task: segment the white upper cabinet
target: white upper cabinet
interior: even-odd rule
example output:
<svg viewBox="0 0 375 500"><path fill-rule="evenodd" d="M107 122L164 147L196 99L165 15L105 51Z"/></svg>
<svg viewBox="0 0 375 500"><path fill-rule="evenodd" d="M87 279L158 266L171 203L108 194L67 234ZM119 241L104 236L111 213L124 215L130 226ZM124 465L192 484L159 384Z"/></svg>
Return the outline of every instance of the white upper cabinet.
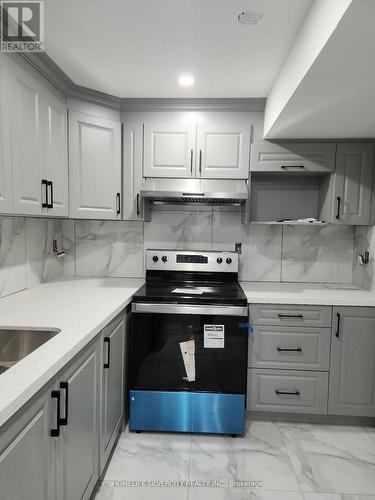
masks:
<svg viewBox="0 0 375 500"><path fill-rule="evenodd" d="M45 178L50 184L46 187L48 188L49 204L53 206L48 209L48 213L52 215L67 216L69 211L68 206L68 181L67 146L67 140L66 107L65 100L59 99L51 93L45 93L43 101L43 106L45 129Z"/></svg>
<svg viewBox="0 0 375 500"><path fill-rule="evenodd" d="M42 97L42 87L27 73L17 66L13 64L12 95L13 122L12 137L13 171L13 201L15 213L24 214L42 214L42 180L44 176L44 157Z"/></svg>
<svg viewBox="0 0 375 500"><path fill-rule="evenodd" d="M124 165L123 180L123 195L122 218L126 220L138 220L142 218L142 209L140 197L140 191L142 184L142 138L143 128L142 123L123 123L123 161Z"/></svg>
<svg viewBox="0 0 375 500"><path fill-rule="evenodd" d="M7 75L8 71L4 55L0 59L0 107L1 111L0 116L0 213L7 213L12 211L12 171L10 137L10 120L7 118L10 116L9 103L9 87Z"/></svg>
<svg viewBox="0 0 375 500"><path fill-rule="evenodd" d="M78 218L116 219L121 217L121 123L112 120L75 111L69 111L69 181L70 203L70 216Z"/></svg>
<svg viewBox="0 0 375 500"><path fill-rule="evenodd" d="M144 177L194 177L195 167L196 124L164 123L145 123L144 128Z"/></svg>
<svg viewBox="0 0 375 500"><path fill-rule="evenodd" d="M336 171L333 180L333 222L337 224L364 225L369 224L371 196L371 187L373 163L373 152L374 146L370 143L345 143L337 145L337 154Z"/></svg>
<svg viewBox="0 0 375 500"><path fill-rule="evenodd" d="M196 177L220 179L230 178L233 179L247 179L249 174L250 125L246 124L197 124L197 166Z"/></svg>
<svg viewBox="0 0 375 500"><path fill-rule="evenodd" d="M295 172L293 173L316 172L328 173L335 170L335 158L336 144L332 143L291 143L275 144L267 142L253 144L251 148L251 154L250 171L255 172Z"/></svg>

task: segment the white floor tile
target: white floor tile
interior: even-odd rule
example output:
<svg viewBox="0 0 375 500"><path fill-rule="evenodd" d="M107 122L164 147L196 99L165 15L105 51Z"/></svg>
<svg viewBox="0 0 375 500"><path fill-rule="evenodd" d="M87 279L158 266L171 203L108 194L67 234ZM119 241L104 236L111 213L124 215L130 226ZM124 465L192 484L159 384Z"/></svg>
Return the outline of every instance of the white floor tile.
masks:
<svg viewBox="0 0 375 500"><path fill-rule="evenodd" d="M339 495L341 494L311 493L304 493L305 500L375 500L375 496L361 495L353 495L347 494Z"/></svg>
<svg viewBox="0 0 375 500"><path fill-rule="evenodd" d="M375 448L373 439L364 428L355 427L300 424L279 424L290 457L303 492L341 493L342 494L371 495L375 494Z"/></svg>
<svg viewBox="0 0 375 500"><path fill-rule="evenodd" d="M238 488L230 489L232 488L189 488L188 500L304 500L303 494L298 492L289 492L285 491L281 492L260 490L253 490Z"/></svg>
<svg viewBox="0 0 375 500"><path fill-rule="evenodd" d="M194 435L192 439L190 474L190 480L230 480L261 481L265 490L299 491L299 486L284 445L277 425L270 422L254 422L249 425L246 437L233 438L229 437Z"/></svg>
<svg viewBox="0 0 375 500"><path fill-rule="evenodd" d="M177 488L173 487L124 487L114 486L112 481L104 481L94 500L187 500L188 493L186 487Z"/></svg>

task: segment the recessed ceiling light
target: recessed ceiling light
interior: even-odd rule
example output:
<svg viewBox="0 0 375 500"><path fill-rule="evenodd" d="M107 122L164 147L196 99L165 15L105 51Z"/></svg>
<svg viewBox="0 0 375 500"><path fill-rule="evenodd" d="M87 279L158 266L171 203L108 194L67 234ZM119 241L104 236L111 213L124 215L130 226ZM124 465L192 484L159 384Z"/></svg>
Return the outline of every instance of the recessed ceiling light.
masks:
<svg viewBox="0 0 375 500"><path fill-rule="evenodd" d="M245 12L240 13L238 17L239 22L246 25L252 25L256 24L263 19L263 14L255 11L243 11Z"/></svg>
<svg viewBox="0 0 375 500"><path fill-rule="evenodd" d="M194 83L194 77L191 75L190 75L184 74L186 75L181 75L178 79L179 86L180 85L184 87L189 87L193 85Z"/></svg>

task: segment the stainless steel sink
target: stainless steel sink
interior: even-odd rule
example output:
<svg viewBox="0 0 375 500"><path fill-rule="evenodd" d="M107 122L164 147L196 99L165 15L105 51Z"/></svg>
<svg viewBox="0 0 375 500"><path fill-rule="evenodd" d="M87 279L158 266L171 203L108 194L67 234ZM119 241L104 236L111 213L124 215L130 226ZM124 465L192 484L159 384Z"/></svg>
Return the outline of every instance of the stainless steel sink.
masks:
<svg viewBox="0 0 375 500"><path fill-rule="evenodd" d="M22 359L56 335L61 331L57 329L51 330L29 330L7 329L0 329L0 374L2 373Z"/></svg>

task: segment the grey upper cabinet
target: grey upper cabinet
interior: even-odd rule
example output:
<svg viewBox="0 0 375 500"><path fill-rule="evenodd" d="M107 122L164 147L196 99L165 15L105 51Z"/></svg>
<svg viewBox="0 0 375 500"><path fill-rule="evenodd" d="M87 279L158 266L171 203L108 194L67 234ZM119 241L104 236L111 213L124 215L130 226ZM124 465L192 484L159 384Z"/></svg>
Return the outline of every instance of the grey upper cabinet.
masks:
<svg viewBox="0 0 375 500"><path fill-rule="evenodd" d="M125 338L125 317L122 315L107 326L103 331L102 351L103 353L102 365L103 369L102 374L102 396L100 442L100 470L102 472L115 442L123 421L124 411L124 358L125 354L124 350Z"/></svg>
<svg viewBox="0 0 375 500"><path fill-rule="evenodd" d="M374 147L372 143L341 143L337 145L336 169L328 183L322 207L322 218L329 222L336 224L357 225L365 225L369 224L370 215L371 193L373 162L373 153Z"/></svg>
<svg viewBox="0 0 375 500"><path fill-rule="evenodd" d="M334 307L333 312L333 323L331 353L331 364L329 394L329 413L339 415L368 416L375 416L375 308L349 307Z"/></svg>
<svg viewBox="0 0 375 500"><path fill-rule="evenodd" d="M141 220L143 215L142 212L142 206L139 193L141 188L143 179L142 174L143 144L142 136L143 134L143 123L123 123L123 183L122 190L123 194L122 215L122 219L127 220Z"/></svg>
<svg viewBox="0 0 375 500"><path fill-rule="evenodd" d="M9 114L10 116L9 101L10 96L9 94L10 88L8 74L8 68L6 62L5 56L0 56L0 107L1 111L0 116L0 213L7 213L12 212L13 205L12 202L12 173L10 132L9 127Z"/></svg>
<svg viewBox="0 0 375 500"><path fill-rule="evenodd" d="M61 425L61 436L58 440L58 450L57 471L59 500L81 500L89 498L98 478L99 441L98 426L99 421L98 408L99 392L98 388L99 364L98 342L94 342L60 377L59 388L61 395L61 417L66 420Z"/></svg>
<svg viewBox="0 0 375 500"><path fill-rule="evenodd" d="M38 396L30 406L22 410L13 418L11 422L1 429L0 440L0 500L28 500L32 499L45 500L55 500L55 475L54 442L50 435L52 415L54 407L51 403L50 386L43 394Z"/></svg>
<svg viewBox="0 0 375 500"><path fill-rule="evenodd" d="M336 145L333 143L288 143L276 144L266 142L253 144L251 148L250 172L273 172L296 173L300 172L327 173L334 171L335 167L335 157Z"/></svg>

